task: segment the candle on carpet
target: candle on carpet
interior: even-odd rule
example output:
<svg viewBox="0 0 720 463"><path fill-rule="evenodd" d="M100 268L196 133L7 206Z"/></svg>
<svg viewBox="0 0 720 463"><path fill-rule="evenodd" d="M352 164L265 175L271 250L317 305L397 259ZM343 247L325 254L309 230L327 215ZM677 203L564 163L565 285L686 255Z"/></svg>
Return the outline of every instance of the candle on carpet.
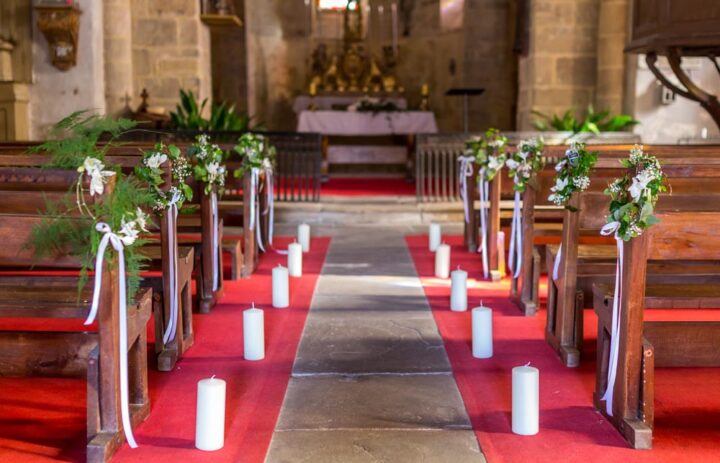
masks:
<svg viewBox="0 0 720 463"><path fill-rule="evenodd" d="M463 270L459 267L451 273L451 290L450 307L452 311L467 311L467 272Z"/></svg>
<svg viewBox="0 0 720 463"><path fill-rule="evenodd" d="M449 277L450 259L450 245L443 243L438 246L435 255L435 276L438 278L442 278L446 279Z"/></svg>
<svg viewBox="0 0 720 463"><path fill-rule="evenodd" d="M264 314L261 309L255 308L253 303L253 307L245 310L243 314L244 358L251 361L261 360L265 357L264 334Z"/></svg>
<svg viewBox="0 0 720 463"><path fill-rule="evenodd" d="M288 267L289 275L293 277L302 277L302 245L296 242L292 242L288 247Z"/></svg>
<svg viewBox="0 0 720 463"><path fill-rule="evenodd" d="M437 248L441 243L441 225L438 223L431 223L429 227L429 250L434 253L437 249Z"/></svg>
<svg viewBox="0 0 720 463"><path fill-rule="evenodd" d="M491 358L493 355L493 339L492 316L492 309L481 305L472 310L472 347L473 357L482 359Z"/></svg>
<svg viewBox="0 0 720 463"><path fill-rule="evenodd" d="M278 266L272 269L272 305L276 308L287 308L289 305L289 278L288 269L279 264Z"/></svg>
<svg viewBox="0 0 720 463"><path fill-rule="evenodd" d="M224 445L225 401L226 403L226 381L213 377L200 380L197 385L196 429L195 442L196 449L207 451L212 451L221 449Z"/></svg>
<svg viewBox="0 0 720 463"><path fill-rule="evenodd" d="M297 234L298 236L297 240L300 244L303 252L307 253L310 249L310 225L303 223L298 226Z"/></svg>
<svg viewBox="0 0 720 463"><path fill-rule="evenodd" d="M515 367L512 370L512 432L519 435L534 435L538 433L539 429L539 369L532 367L528 365Z"/></svg>

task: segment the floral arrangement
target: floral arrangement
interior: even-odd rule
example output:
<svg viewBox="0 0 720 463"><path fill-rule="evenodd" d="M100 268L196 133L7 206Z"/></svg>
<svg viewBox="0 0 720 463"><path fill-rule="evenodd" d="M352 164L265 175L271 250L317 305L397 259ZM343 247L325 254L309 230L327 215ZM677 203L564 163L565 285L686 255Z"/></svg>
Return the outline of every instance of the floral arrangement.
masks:
<svg viewBox="0 0 720 463"><path fill-rule="evenodd" d="M177 146L173 145L166 146L162 143L157 143L153 149L144 152L141 164L135 167L135 175L142 181L146 182L154 198L153 210L165 210L174 201L179 210L184 201L193 199L193 190L185 181L193 172L188 160ZM164 173L162 166L169 160L172 164L172 187L164 192L162 188L165 182Z"/></svg>
<svg viewBox="0 0 720 463"><path fill-rule="evenodd" d="M372 98L368 96L363 96L347 108L347 111L368 112L378 113L379 112L392 112L401 111L403 110L392 101L378 98Z"/></svg>
<svg viewBox="0 0 720 463"><path fill-rule="evenodd" d="M56 125L52 132L59 134L65 133L66 137L44 143L41 150L51 155L50 166L77 170L80 174L77 182L61 201L48 203L41 222L33 230L30 244L37 256L51 256L61 254L69 254L78 258L81 263L80 279L78 287L79 295L86 284L89 272L94 271L95 259L103 234L97 229L98 223L105 222L123 244L126 267L128 300L132 300L140 284L140 273L144 269L146 258L137 251L146 242L140 237L140 233L147 230L148 218L143 211L153 204L153 196L136 177L123 175L117 167L106 167L104 160L107 145L99 148L96 144L101 133L119 134L133 125L128 121L122 120L117 121L99 116L84 117L84 111L73 114ZM109 195L105 190L110 177L115 177L114 188ZM85 202L86 195L93 197L106 194L102 200ZM85 178L89 178L89 188L84 188ZM106 251L110 260L116 258L110 251Z"/></svg>
<svg viewBox="0 0 720 463"><path fill-rule="evenodd" d="M535 139L521 141L514 153L510 154L506 162L509 172L509 177L513 179L513 186L514 190L521 193L525 191L527 186L533 179L535 175L544 165L544 161L542 154L544 148L544 144L542 139L533 138Z"/></svg>
<svg viewBox="0 0 720 463"><path fill-rule="evenodd" d="M597 152L588 152L583 143L573 141L565 154L565 158L558 162L555 168L557 174L555 178L555 184L551 189L551 193L548 198L549 201L559 206L564 206L568 208L567 203L575 192L585 191L590 186L590 180L589 175L597 160L598 155Z"/></svg>
<svg viewBox="0 0 720 463"><path fill-rule="evenodd" d="M260 134L246 133L239 138L238 143L233 150L241 156L241 166L233 172L235 177L242 177L244 173L254 168L265 170L274 168L276 156L276 148L270 144L268 138Z"/></svg>
<svg viewBox="0 0 720 463"><path fill-rule="evenodd" d="M209 194L215 185L218 189L218 193L222 193L225 184L226 168L223 163L224 159L224 154L221 148L216 144L211 144L208 135L198 135L195 142L188 148L188 155L195 160L193 170L196 179L205 185L204 190L206 194Z"/></svg>
<svg viewBox="0 0 720 463"><path fill-rule="evenodd" d="M507 138L501 134L499 130L491 128L481 137L474 137L466 141L466 147L465 154L468 156L474 156L476 162L482 171L484 169L484 180L489 181L493 180L495 176L502 168L506 160L506 156Z"/></svg>
<svg viewBox="0 0 720 463"><path fill-rule="evenodd" d="M662 171L660 163L657 158L644 153L642 146L636 145L631 151L629 159L620 161L622 165L632 171L610 184L604 193L611 198L607 227L613 228L617 236L623 240L627 241L642 234L644 230L659 221L654 215L654 209L660 192L667 191L666 178Z"/></svg>

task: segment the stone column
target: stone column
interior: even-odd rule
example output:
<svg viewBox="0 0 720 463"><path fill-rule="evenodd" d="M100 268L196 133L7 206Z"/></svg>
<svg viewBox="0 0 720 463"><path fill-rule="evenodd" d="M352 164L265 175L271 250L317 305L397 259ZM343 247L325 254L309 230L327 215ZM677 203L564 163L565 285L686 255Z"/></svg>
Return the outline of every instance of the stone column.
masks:
<svg viewBox="0 0 720 463"><path fill-rule="evenodd" d="M596 106L598 110L609 109L615 114L623 111L623 105L625 82L626 58L624 54L624 48L627 40L628 22L629 15L628 0L605 0L600 2L598 22L597 65L597 75Z"/></svg>
<svg viewBox="0 0 720 463"><path fill-rule="evenodd" d="M132 27L131 0L104 0L103 22L104 28L105 82L105 97L107 114L115 116L122 113L126 106L126 96L133 98L137 96L133 86L132 34ZM131 108L136 107L130 102Z"/></svg>

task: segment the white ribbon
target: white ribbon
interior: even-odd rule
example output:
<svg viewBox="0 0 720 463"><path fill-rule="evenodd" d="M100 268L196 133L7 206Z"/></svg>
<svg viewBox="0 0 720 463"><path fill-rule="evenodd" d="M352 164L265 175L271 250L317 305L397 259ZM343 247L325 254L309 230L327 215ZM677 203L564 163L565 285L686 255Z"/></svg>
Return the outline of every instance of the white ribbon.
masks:
<svg viewBox="0 0 720 463"><path fill-rule="evenodd" d="M520 200L520 192L515 191L514 205L511 230L511 234L509 248L509 267L513 274L513 278L518 278L522 267L522 226Z"/></svg>
<svg viewBox="0 0 720 463"><path fill-rule="evenodd" d="M271 247L273 244L274 216L274 181L273 170L270 166L265 169L266 177L266 190L267 196L268 210L265 212L269 214L268 233L268 242Z"/></svg>
<svg viewBox="0 0 720 463"><path fill-rule="evenodd" d="M556 255L555 258L553 266L552 279L557 282L558 278L559 266L561 261L562 251L562 242L561 242Z"/></svg>
<svg viewBox="0 0 720 463"><path fill-rule="evenodd" d="M480 207L481 245L479 251L482 255L483 275L486 280L489 276L488 252L487 247L487 232L488 210L486 206L487 199L489 195L489 183L485 178L485 172L482 168L479 175L479 181L478 186L481 206Z"/></svg>
<svg viewBox="0 0 720 463"><path fill-rule="evenodd" d="M251 168L250 205L250 219L249 230L252 231L255 229L256 214L256 210L255 197L259 181L259 168Z"/></svg>
<svg viewBox="0 0 720 463"><path fill-rule="evenodd" d="M132 430L129 409L127 341L127 313L124 246L120 237L112 231L109 225L103 222L98 222L95 229L103 235L98 247L95 265L95 282L91 310L84 324L89 325L93 323L98 311L102 280L104 254L109 242L118 254L119 314L119 352L120 386L121 414L124 433L127 441L131 448L138 448Z"/></svg>
<svg viewBox="0 0 720 463"><path fill-rule="evenodd" d="M177 190L175 190L171 199L168 204L167 221L168 250L169 262L170 295L168 295L170 304L170 315L163 336L163 343L166 344L175 339L177 327L178 305L178 292L177 257L175 240L176 236L176 221L178 213L177 204L183 195Z"/></svg>
<svg viewBox="0 0 720 463"><path fill-rule="evenodd" d="M606 236L614 234L616 241L617 251L616 275L613 302L610 349L608 366L607 387L604 395L601 399L605 401L606 407L606 412L609 416L613 416L613 399L619 353L620 327L620 300L622 292L623 254L624 243L617 233L620 226L620 222L610 222L601 229L601 235Z"/></svg>
<svg viewBox="0 0 720 463"><path fill-rule="evenodd" d="M459 175L460 191L460 195L464 205L465 222L469 224L470 211L471 207L468 203L467 196L467 178L473 175L473 164L476 159L472 156L460 156L458 159L460 163Z"/></svg>
<svg viewBox="0 0 720 463"><path fill-rule="evenodd" d="M211 197L211 208L212 224L211 237L213 276L213 291L217 290L219 286L219 275L222 270L218 268L220 258L219 253L219 245L218 241L219 225L218 212L217 193L212 190Z"/></svg>

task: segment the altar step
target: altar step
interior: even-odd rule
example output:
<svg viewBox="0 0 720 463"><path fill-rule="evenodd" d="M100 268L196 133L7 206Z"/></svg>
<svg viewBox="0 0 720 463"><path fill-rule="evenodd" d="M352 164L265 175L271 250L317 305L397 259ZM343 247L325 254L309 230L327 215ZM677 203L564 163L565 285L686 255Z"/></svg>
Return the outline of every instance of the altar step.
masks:
<svg viewBox="0 0 720 463"><path fill-rule="evenodd" d="M355 196L353 197L327 197L316 203L301 203L275 202L275 221L280 224L296 224L303 223L339 226L341 225L421 225L433 222L446 222L461 223L463 219L463 208L461 202L418 203L414 197L390 196Z"/></svg>

